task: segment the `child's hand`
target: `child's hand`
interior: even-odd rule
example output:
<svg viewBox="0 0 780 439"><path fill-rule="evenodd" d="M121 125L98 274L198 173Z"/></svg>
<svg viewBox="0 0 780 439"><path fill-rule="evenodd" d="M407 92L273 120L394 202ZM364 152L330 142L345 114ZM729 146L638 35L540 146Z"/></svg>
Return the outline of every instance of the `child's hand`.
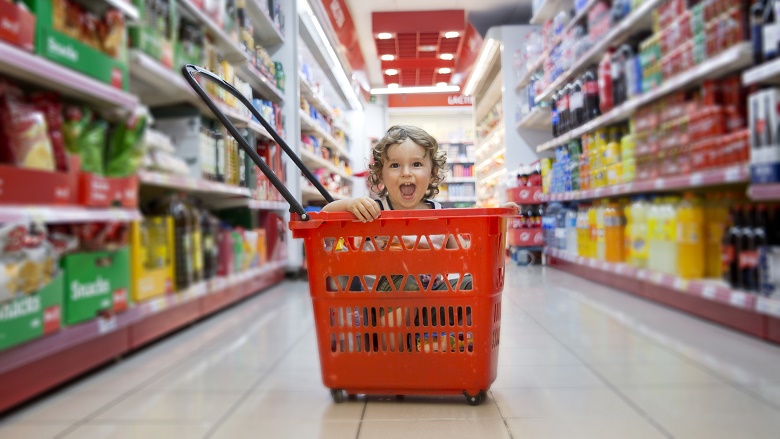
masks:
<svg viewBox="0 0 780 439"><path fill-rule="evenodd" d="M356 218L362 222L370 222L379 217L381 210L377 202L369 197L363 197L359 198L355 198L347 200L346 210L354 214Z"/></svg>
<svg viewBox="0 0 780 439"><path fill-rule="evenodd" d="M520 206L514 202L508 202L501 204L501 206L499 207L506 208L511 208L515 209L516 212L519 212Z"/></svg>

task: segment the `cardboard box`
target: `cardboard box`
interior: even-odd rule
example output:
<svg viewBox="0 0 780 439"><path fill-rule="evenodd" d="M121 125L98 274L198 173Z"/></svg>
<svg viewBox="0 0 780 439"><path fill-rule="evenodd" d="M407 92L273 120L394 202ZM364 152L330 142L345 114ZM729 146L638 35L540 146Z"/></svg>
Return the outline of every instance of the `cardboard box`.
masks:
<svg viewBox="0 0 780 439"><path fill-rule="evenodd" d="M774 88L760 91L750 95L748 103L749 119L750 145L751 182L759 184L780 182L780 140L777 136L780 136L780 116L778 112L778 105L780 101L780 89Z"/></svg>
<svg viewBox="0 0 780 439"><path fill-rule="evenodd" d="M131 224L130 244L131 248L132 289L132 299L137 302L145 300L174 292L175 278L175 256L172 251L175 249L173 217L168 216L148 217L141 221L136 221ZM150 262L150 258L160 258L162 261ZM162 245L162 249L154 248Z"/></svg>
<svg viewBox="0 0 780 439"><path fill-rule="evenodd" d="M34 50L36 17L23 8L7 0L0 0L0 39L30 52Z"/></svg>
<svg viewBox="0 0 780 439"><path fill-rule="evenodd" d="M85 206L96 207L118 207L135 208L138 204L138 199L139 181L137 176L123 177L119 178L115 177L105 177L94 174L83 172L79 174L78 195L78 203Z"/></svg>
<svg viewBox="0 0 780 439"><path fill-rule="evenodd" d="M130 289L130 251L125 247L119 250L76 253L64 256L61 265L65 273L64 325L72 325L95 318L102 314L111 314L125 311L129 305Z"/></svg>
<svg viewBox="0 0 780 439"><path fill-rule="evenodd" d="M35 293L14 299L0 304L0 351L33 339L56 332L60 329L63 298L64 281L65 275L61 272L46 286Z"/></svg>
<svg viewBox="0 0 780 439"><path fill-rule="evenodd" d="M119 44L120 50L116 57L112 57L105 53L79 41L54 29L54 9L52 0L24 0L31 11L36 15L35 52L48 59L122 90L127 90L129 85L129 73L127 63L127 35L123 35L123 44Z"/></svg>

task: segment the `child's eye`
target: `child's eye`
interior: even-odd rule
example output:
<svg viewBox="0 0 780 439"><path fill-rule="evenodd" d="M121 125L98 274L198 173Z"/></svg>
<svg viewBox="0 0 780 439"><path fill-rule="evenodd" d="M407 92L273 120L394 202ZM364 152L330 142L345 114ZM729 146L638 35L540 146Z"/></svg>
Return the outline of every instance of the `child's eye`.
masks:
<svg viewBox="0 0 780 439"><path fill-rule="evenodd" d="M393 163L388 166L391 168L398 168L399 166L399 164L395 163Z"/></svg>
<svg viewBox="0 0 780 439"><path fill-rule="evenodd" d="M422 167L424 166L422 162L415 162L413 165L413 166L418 167Z"/></svg>

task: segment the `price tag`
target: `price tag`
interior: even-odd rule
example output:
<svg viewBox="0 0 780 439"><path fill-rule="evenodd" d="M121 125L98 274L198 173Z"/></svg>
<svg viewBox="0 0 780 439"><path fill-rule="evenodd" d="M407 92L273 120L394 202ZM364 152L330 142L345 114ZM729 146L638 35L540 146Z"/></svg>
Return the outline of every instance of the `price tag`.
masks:
<svg viewBox="0 0 780 439"><path fill-rule="evenodd" d="M733 305L738 307L743 308L746 306L747 299L747 295L745 293L733 292L732 292L730 297L729 299L729 303Z"/></svg>
<svg viewBox="0 0 780 439"><path fill-rule="evenodd" d="M709 299L715 299L717 294L717 289L715 286L711 285L705 285L702 291L702 296Z"/></svg>
<svg viewBox="0 0 780 439"><path fill-rule="evenodd" d="M101 318L103 317L97 319L98 329L99 334L104 334L116 330L117 326L117 320L116 316L112 316L107 318Z"/></svg>
<svg viewBox="0 0 780 439"><path fill-rule="evenodd" d="M703 182L703 175L700 173L694 173L690 178L690 186L701 186Z"/></svg>
<svg viewBox="0 0 780 439"><path fill-rule="evenodd" d="M167 306L167 299L164 297L160 297L162 298L155 299L148 302L149 303L149 307L153 313L156 313L166 308Z"/></svg>
<svg viewBox="0 0 780 439"><path fill-rule="evenodd" d="M619 264L619 265L616 266L614 272L619 275L622 275L624 270L624 266Z"/></svg>
<svg viewBox="0 0 780 439"><path fill-rule="evenodd" d="M653 274L652 279L653 282L659 285L662 285L663 283L664 277L663 273L658 273L658 272Z"/></svg>
<svg viewBox="0 0 780 439"><path fill-rule="evenodd" d="M663 189L665 186L665 180L660 178L655 180L654 181L654 188L657 189Z"/></svg>
<svg viewBox="0 0 780 439"><path fill-rule="evenodd" d="M676 278L674 282L674 288L680 291L688 291L688 282L685 280L680 278Z"/></svg>
<svg viewBox="0 0 780 439"><path fill-rule="evenodd" d="M637 273L637 279L641 280L639 281L644 281L647 277L647 271L645 270L638 270Z"/></svg>

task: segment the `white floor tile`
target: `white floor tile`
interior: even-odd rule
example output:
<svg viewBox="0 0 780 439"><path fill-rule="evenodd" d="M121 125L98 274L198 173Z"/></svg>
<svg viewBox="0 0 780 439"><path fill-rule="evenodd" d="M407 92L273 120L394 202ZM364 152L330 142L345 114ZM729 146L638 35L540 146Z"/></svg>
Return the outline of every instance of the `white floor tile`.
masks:
<svg viewBox="0 0 780 439"><path fill-rule="evenodd" d="M125 423L111 424L104 424L88 424L80 426L68 434L63 438L70 439L124 439L147 438L185 438L189 439L204 438L208 432L210 427L208 424L200 425L196 423L184 424Z"/></svg>
<svg viewBox="0 0 780 439"><path fill-rule="evenodd" d="M203 391L195 391L188 393L184 393L167 390L155 390L151 389L133 394L99 415L96 419L101 422L110 421L169 421L182 423L195 422L214 423L230 409L240 398L240 393L207 393Z"/></svg>
<svg viewBox="0 0 780 439"><path fill-rule="evenodd" d="M490 395L478 406L469 406L464 396L450 397L435 397L405 396L401 401L393 397L382 398L373 396L369 396L363 420L451 420L476 419L493 419L501 417L497 407Z"/></svg>
<svg viewBox="0 0 780 439"><path fill-rule="evenodd" d="M236 410L231 414L230 419L276 421L283 420L292 423L299 421L359 421L365 405L364 400L351 400L338 404L334 403L329 392L325 388L313 391L295 391L291 392L279 391L263 391L252 394L238 406Z"/></svg>
<svg viewBox="0 0 780 439"><path fill-rule="evenodd" d="M667 437L644 420L581 419L541 418L511 418L506 420L513 437L527 439L569 439L573 438L582 439L662 439Z"/></svg>
<svg viewBox="0 0 780 439"><path fill-rule="evenodd" d="M0 437L7 439L53 439L63 432L70 428L70 424L14 424L4 425L0 422Z"/></svg>
<svg viewBox="0 0 780 439"><path fill-rule="evenodd" d="M502 367L498 376L491 388L495 389L540 388L569 387L590 387L601 388L605 387L605 383L585 365L556 365L506 366Z"/></svg>
<svg viewBox="0 0 780 439"><path fill-rule="evenodd" d="M510 436L504 423L501 419L481 419L479 420L434 420L376 421L364 421L361 427L359 439L405 439L413 437L436 439L472 439L477 438L508 439Z"/></svg>
<svg viewBox="0 0 780 439"><path fill-rule="evenodd" d="M255 439L259 438L290 439L314 438L323 439L339 439L354 438L358 432L359 426L359 421L342 421L272 420L265 419L257 420L246 418L232 419L225 423L211 438L216 439Z"/></svg>
<svg viewBox="0 0 780 439"><path fill-rule="evenodd" d="M504 418L566 418L640 419L638 413L612 391L607 389L563 388L540 388L538 389L497 389L491 391L497 403Z"/></svg>

